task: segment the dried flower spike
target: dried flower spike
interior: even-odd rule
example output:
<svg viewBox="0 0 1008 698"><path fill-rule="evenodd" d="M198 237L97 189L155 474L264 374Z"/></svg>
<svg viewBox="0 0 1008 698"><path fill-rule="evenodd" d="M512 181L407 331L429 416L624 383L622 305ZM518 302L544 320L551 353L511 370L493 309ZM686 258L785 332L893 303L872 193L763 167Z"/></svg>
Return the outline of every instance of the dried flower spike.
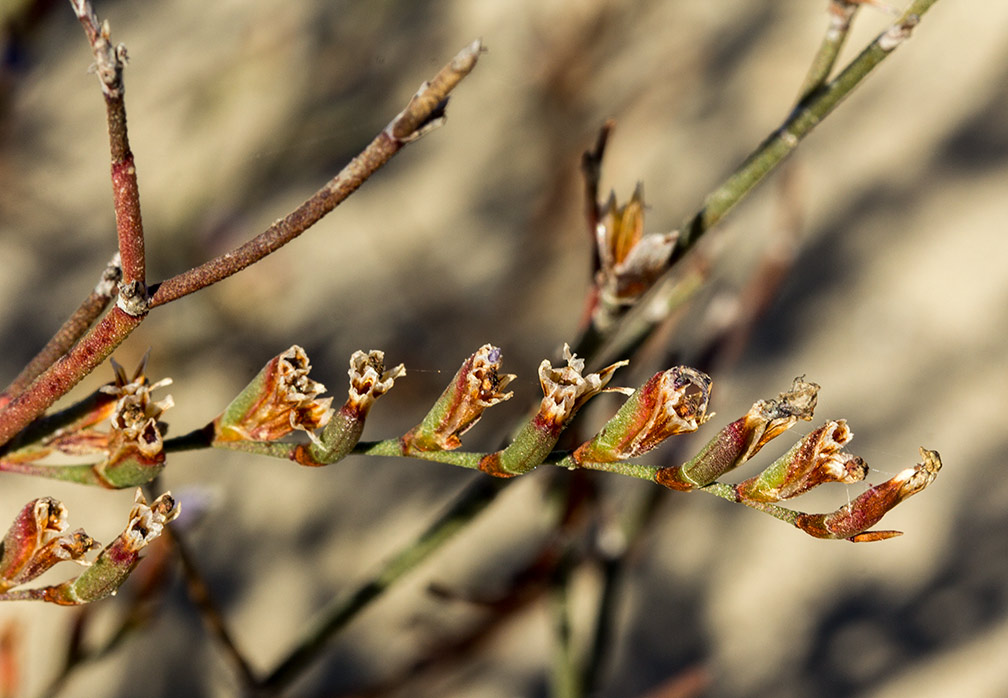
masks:
<svg viewBox="0 0 1008 698"><path fill-rule="evenodd" d="M577 358L565 343L563 353L567 366L555 369L549 360L544 360L539 367L539 378L544 395L538 411L504 450L487 455L480 461L479 468L485 472L500 477L510 477L529 472L539 465L553 449L563 430L584 403L605 388L617 368L627 365L628 361L621 361L606 367L595 373L584 375L584 360Z"/></svg>
<svg viewBox="0 0 1008 698"><path fill-rule="evenodd" d="M844 445L851 440L852 434L844 420L829 422L808 434L783 456L760 474L736 485L736 492L741 499L763 502L773 502L795 497L825 482L836 482L851 484L863 480L867 473L867 465L862 459L843 450Z"/></svg>
<svg viewBox="0 0 1008 698"><path fill-rule="evenodd" d="M656 374L631 395L616 414L592 440L581 445L571 456L578 464L587 462L608 463L637 457L653 449L670 436L695 431L707 418L706 412L710 394L711 380L708 375L689 367L679 366Z"/></svg>
<svg viewBox="0 0 1008 698"><path fill-rule="evenodd" d="M460 436L477 423L486 409L512 397L513 393L503 391L514 378L514 374L500 374L502 354L500 349L490 344L485 344L467 358L424 420L401 438L404 452L452 450L461 446Z"/></svg>
<svg viewBox="0 0 1008 698"><path fill-rule="evenodd" d="M754 404L745 416L726 426L714 438L710 440L695 457L683 465L660 469L655 478L656 482L672 489L687 490L709 484L725 473L739 466L753 456L768 442L795 424L799 419L810 420L814 410L819 386L800 377L795 379L790 389L772 400L762 400Z"/></svg>
<svg viewBox="0 0 1008 698"><path fill-rule="evenodd" d="M938 452L920 448L922 461L913 467L905 469L889 480L868 490L848 504L829 514L799 514L795 522L797 527L814 537L832 539L847 539L853 542L869 542L901 535L900 531L869 531L887 512L909 497L921 491L936 478L942 464Z"/></svg>
<svg viewBox="0 0 1008 698"><path fill-rule="evenodd" d="M249 384L213 422L215 442L242 441L275 441L297 430L304 432L315 440L315 430L326 425L332 416L331 398L318 398L325 390L325 386L309 378L310 363L306 353L300 346L294 345L272 359Z"/></svg>

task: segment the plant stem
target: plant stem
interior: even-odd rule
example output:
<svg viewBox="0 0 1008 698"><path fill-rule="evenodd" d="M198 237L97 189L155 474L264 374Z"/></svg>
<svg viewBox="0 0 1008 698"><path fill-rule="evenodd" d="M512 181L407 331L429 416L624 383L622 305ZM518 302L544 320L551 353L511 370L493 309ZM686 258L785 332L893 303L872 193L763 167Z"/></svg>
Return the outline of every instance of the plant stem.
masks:
<svg viewBox="0 0 1008 698"><path fill-rule="evenodd" d="M840 0L831 0L829 9L830 23L799 91L797 103L801 104L825 83L835 64L836 60L848 34L853 18L859 9L859 5Z"/></svg>
<svg viewBox="0 0 1008 698"><path fill-rule="evenodd" d="M404 144L412 140L440 121L448 93L473 69L483 45L477 40L464 49L410 100L407 106L370 145L325 186L297 209L256 238L235 250L164 282L148 300L142 284L123 284L118 305L57 363L53 364L19 395L5 404L0 399L0 446L5 444L110 355L143 319L145 313L137 313L131 309L138 302L145 310L163 304L216 282L259 260L303 232L357 189L367 177L392 157ZM79 17L84 13L94 14L85 0L70 0ZM133 301L123 303L126 288L134 290ZM80 19L86 30L97 22ZM139 271L134 260L133 275Z"/></svg>
<svg viewBox="0 0 1008 698"><path fill-rule="evenodd" d="M797 105L782 125L766 138L721 185L707 195L699 209L681 223L679 240L668 262L668 270L654 285L653 290L640 300L638 305L650 308L652 303L661 304L660 295L676 270L674 265L715 225L794 150L802 140L852 92L868 74L908 37L920 18L937 0L915 0L899 20L882 33L845 67L837 77ZM606 338L622 328L626 316L604 333L591 323L576 344L575 352L583 356L592 355ZM646 333L664 318L658 313L648 313Z"/></svg>
<svg viewBox="0 0 1008 698"><path fill-rule="evenodd" d="M39 352L0 395L0 407L4 406L21 393L36 378L67 352L101 314L115 295L122 273L117 252L109 262L95 288Z"/></svg>
<svg viewBox="0 0 1008 698"><path fill-rule="evenodd" d="M144 285L145 281L145 248L134 156L129 145L122 75L126 62L126 48L122 45L112 46L107 24L101 24L88 0L69 0L85 31L95 57L96 73L100 80L105 101L111 156L111 173L116 223L124 283ZM138 312L146 312L144 304Z"/></svg>
<svg viewBox="0 0 1008 698"><path fill-rule="evenodd" d="M258 261L297 237L341 203L405 145L426 132L427 128L440 122L448 94L474 67L483 48L478 39L465 48L413 97L405 109L358 155L324 186L292 212L272 225L264 232L237 248L190 270L169 279L152 289L150 308L162 305L217 282Z"/></svg>
<svg viewBox="0 0 1008 698"><path fill-rule="evenodd" d="M130 315L116 306L77 344L66 354L43 373L23 392L0 411L0 446L4 445L107 358L112 352L133 330L142 321L142 317Z"/></svg>
<svg viewBox="0 0 1008 698"><path fill-rule="evenodd" d="M336 598L321 611L317 619L291 652L260 684L262 688L278 692L298 677L302 669L314 661L329 639L394 583L425 560L481 512L482 512L508 482L486 477L479 477L470 484L448 509L437 518L415 541L404 548L388 561L369 579L348 594Z"/></svg>

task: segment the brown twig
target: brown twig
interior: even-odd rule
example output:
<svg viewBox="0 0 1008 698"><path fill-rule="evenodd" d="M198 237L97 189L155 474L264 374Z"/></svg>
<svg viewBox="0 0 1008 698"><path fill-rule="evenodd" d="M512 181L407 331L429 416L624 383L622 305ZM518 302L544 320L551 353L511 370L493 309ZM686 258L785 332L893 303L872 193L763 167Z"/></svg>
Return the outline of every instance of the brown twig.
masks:
<svg viewBox="0 0 1008 698"><path fill-rule="evenodd" d="M42 349L0 395L0 407L4 406L26 389L29 384L68 351L107 307L110 300L116 295L118 283L122 274L118 253L116 253L105 268L99 281L89 295Z"/></svg>
<svg viewBox="0 0 1008 698"><path fill-rule="evenodd" d="M114 350L135 328L142 321L142 317L131 315L116 306L77 344L66 354L43 373L26 389L0 412L0 445L5 444L106 359Z"/></svg>
<svg viewBox="0 0 1008 698"><path fill-rule="evenodd" d="M598 197L599 182L601 178L601 165L609 136L615 126L615 121L609 118L599 130L596 142L593 148L583 153L581 163L581 170L584 181L585 213L589 238L589 246L593 251L592 274L598 271L600 264L599 252L596 243L596 229L598 225L600 216Z"/></svg>
<svg viewBox="0 0 1008 698"><path fill-rule="evenodd" d="M122 73L127 61L127 53L124 44L112 45L108 22L100 24L89 0L69 0L88 37L96 61L95 66L105 100L111 155L111 173L118 240L124 284L145 284L145 246L134 157L129 145L127 129ZM141 302L137 307L126 306L125 302L130 297L122 295L119 301L121 308L131 314L145 314L147 305ZM145 300L146 292L136 294Z"/></svg>
<svg viewBox="0 0 1008 698"><path fill-rule="evenodd" d="M17 397L5 405L0 402L0 446L6 443L108 357L144 318L146 309L161 305L198 290L229 276L263 258L299 235L345 199L407 143L418 138L442 121L447 95L474 67L483 48L481 41L476 40L464 49L428 83L424 84L402 112L356 157L335 177L297 209L252 240L233 251L170 279L159 286L148 301L143 284L138 281L121 284L117 306L58 362L52 365ZM91 9L84 0L72 0L75 8ZM81 20L87 30L96 26L96 20ZM100 60L98 70L104 70Z"/></svg>
<svg viewBox="0 0 1008 698"><path fill-rule="evenodd" d="M217 282L256 262L297 237L342 202L407 143L418 138L441 122L448 94L474 67L483 48L481 41L476 40L457 54L429 83L424 83L408 104L371 143L330 181L291 213L276 222L260 235L231 251L163 282L151 293L150 308L162 305Z"/></svg>

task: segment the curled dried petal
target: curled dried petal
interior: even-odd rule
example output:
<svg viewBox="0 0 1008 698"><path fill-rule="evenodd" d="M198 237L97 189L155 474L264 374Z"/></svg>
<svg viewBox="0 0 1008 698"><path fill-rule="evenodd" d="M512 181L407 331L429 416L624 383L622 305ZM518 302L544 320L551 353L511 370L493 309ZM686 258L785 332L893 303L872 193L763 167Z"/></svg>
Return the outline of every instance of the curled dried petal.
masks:
<svg viewBox="0 0 1008 698"><path fill-rule="evenodd" d="M36 598L62 605L78 605L95 601L113 595L128 577L140 559L140 552L163 532L165 525L179 515L180 508L169 493L162 494L149 505L138 488L126 528L119 536L102 550L95 561L79 576L62 584L38 590Z"/></svg>
<svg viewBox="0 0 1008 698"><path fill-rule="evenodd" d="M544 394L538 415L544 423L561 429L586 401L603 390L610 381L615 370L626 365L627 361L616 362L595 373L584 375L584 360L576 357L571 351L569 345L565 344L562 352L568 365L555 369L549 360L543 360L538 371L541 386Z"/></svg>
<svg viewBox="0 0 1008 698"><path fill-rule="evenodd" d="M853 438L845 420L830 421L807 435L772 465L757 476L736 485L736 491L741 498L754 501L771 502L794 497L826 482L838 482L850 484L863 480L867 473L867 466L863 459L846 452L843 447Z"/></svg>
<svg viewBox="0 0 1008 698"><path fill-rule="evenodd" d="M348 374L350 378L349 403L353 408L366 414L376 399L387 392L393 387L395 379L404 376L406 372L403 364L399 364L391 369L386 370L384 363L384 351L372 350L366 353L358 350L351 356Z"/></svg>

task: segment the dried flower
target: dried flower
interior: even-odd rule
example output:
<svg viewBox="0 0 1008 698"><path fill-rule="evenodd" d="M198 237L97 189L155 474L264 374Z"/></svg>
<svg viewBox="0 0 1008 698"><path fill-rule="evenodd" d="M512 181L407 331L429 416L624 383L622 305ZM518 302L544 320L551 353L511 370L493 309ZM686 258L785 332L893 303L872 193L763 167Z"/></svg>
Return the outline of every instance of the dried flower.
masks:
<svg viewBox="0 0 1008 698"><path fill-rule="evenodd" d="M139 554L149 543L161 535L166 524L179 515L180 508L168 492L163 494L148 505L141 491L138 489L126 528L116 539L102 550L91 566L76 578L55 586L31 591L36 593L33 597L61 605L78 605L95 601L115 594L139 561Z"/></svg>
<svg viewBox="0 0 1008 698"><path fill-rule="evenodd" d="M709 376L692 368L680 366L656 374L631 395L617 413L592 440L581 445L571 456L576 463L591 462L602 463L619 461L639 456L653 449L670 436L694 431L708 418L706 413L712 381Z"/></svg>
<svg viewBox="0 0 1008 698"><path fill-rule="evenodd" d="M736 492L740 498L752 501L773 502L797 496L821 484L828 482L838 482L850 484L863 480L867 473L867 465L862 459L843 450L844 445L851 440L852 434L844 420L830 421L807 435L778 460L760 474L736 485Z"/></svg>
<svg viewBox="0 0 1008 698"><path fill-rule="evenodd" d="M443 393L421 423L404 435L401 440L405 452L418 451L453 450L461 445L460 436L477 423L486 409L512 397L513 393L503 391L514 378L513 374L500 374L502 354L500 349L490 344L485 344L467 358Z"/></svg>
<svg viewBox="0 0 1008 698"><path fill-rule="evenodd" d="M366 353L358 350L351 356L348 374L350 378L349 398L347 406L363 416L367 414L376 399L392 389L395 379L406 375L404 364L399 364L387 371L384 364L384 353L375 349Z"/></svg>
<svg viewBox="0 0 1008 698"><path fill-rule="evenodd" d="M795 424L799 419L810 420L814 410L819 386L805 381L800 377L795 379L791 388L772 400L762 400L754 404L745 416L726 426L692 459L683 465L661 469L656 476L656 482L672 489L687 490L709 484L725 473L739 466L753 456L768 442Z"/></svg>
<svg viewBox="0 0 1008 698"><path fill-rule="evenodd" d="M607 202L600 210L596 233L596 242L599 259L599 267L595 281L599 301L593 317L597 326L605 327L627 306L631 304L654 283L664 269L678 238L678 232L643 235L643 187L639 182L630 202L620 207L616 205L615 194L611 194Z"/></svg>
<svg viewBox="0 0 1008 698"><path fill-rule="evenodd" d="M315 441L315 430L326 425L332 416L331 398L318 398L325 390L325 386L309 378L310 363L306 353L300 346L294 345L272 359L249 384L214 421L214 441L221 442L246 440L257 441L275 441L299 429Z"/></svg>
<svg viewBox="0 0 1008 698"><path fill-rule="evenodd" d="M111 429L104 449L107 455L104 461L94 466L94 473L101 484L113 488L134 486L148 482L161 472L164 464L163 441L164 424L159 421L162 414L174 404L170 395L156 402L151 395L154 390L171 384L171 378L166 378L151 384L145 374L147 359L146 355L131 379L127 378L123 367L113 360L112 364L116 375L115 384L103 387L102 391L117 398L110 419Z"/></svg>
<svg viewBox="0 0 1008 698"><path fill-rule="evenodd" d="M348 398L325 427L320 441L315 442L309 447L298 447L293 454L293 459L300 464L313 467L334 463L348 454L358 442L362 434L366 418L374 402L393 387L396 378L405 375L405 369L402 363L388 370L384 366L384 352L376 350L365 352L358 350L351 357L348 373L350 380Z"/></svg>
<svg viewBox="0 0 1008 698"><path fill-rule="evenodd" d="M583 375L585 362L572 353L566 342L562 352L568 366L554 369L549 360L545 360L539 365L538 374L544 395L537 416L543 424L559 433L587 400L602 391L611 379L615 370L628 364L628 361L620 361L602 369L596 373Z"/></svg>
<svg viewBox="0 0 1008 698"><path fill-rule="evenodd" d="M901 535L900 531L867 531L891 509L909 497L919 492L935 480L942 465L938 452L920 448L922 461L913 467L905 469L889 480L868 490L848 504L829 514L799 514L795 522L797 527L814 537L832 539L847 539L853 542L869 542Z"/></svg>
<svg viewBox="0 0 1008 698"><path fill-rule="evenodd" d="M541 463L554 447L561 433L581 406L589 399L603 390L619 367L626 365L627 361L617 362L594 373L583 375L584 361L572 353L569 346L565 343L563 351L567 366L555 369L549 360L544 360L539 367L539 378L544 395L538 411L504 450L487 455L480 461L479 468L485 472L500 477L508 477L529 472Z"/></svg>
<svg viewBox="0 0 1008 698"><path fill-rule="evenodd" d="M61 535L66 528L66 509L62 503L48 497L33 500L23 507L4 538L0 558L0 592L34 579L59 562L69 560L80 561L87 552L96 546L95 542L81 530Z"/></svg>

